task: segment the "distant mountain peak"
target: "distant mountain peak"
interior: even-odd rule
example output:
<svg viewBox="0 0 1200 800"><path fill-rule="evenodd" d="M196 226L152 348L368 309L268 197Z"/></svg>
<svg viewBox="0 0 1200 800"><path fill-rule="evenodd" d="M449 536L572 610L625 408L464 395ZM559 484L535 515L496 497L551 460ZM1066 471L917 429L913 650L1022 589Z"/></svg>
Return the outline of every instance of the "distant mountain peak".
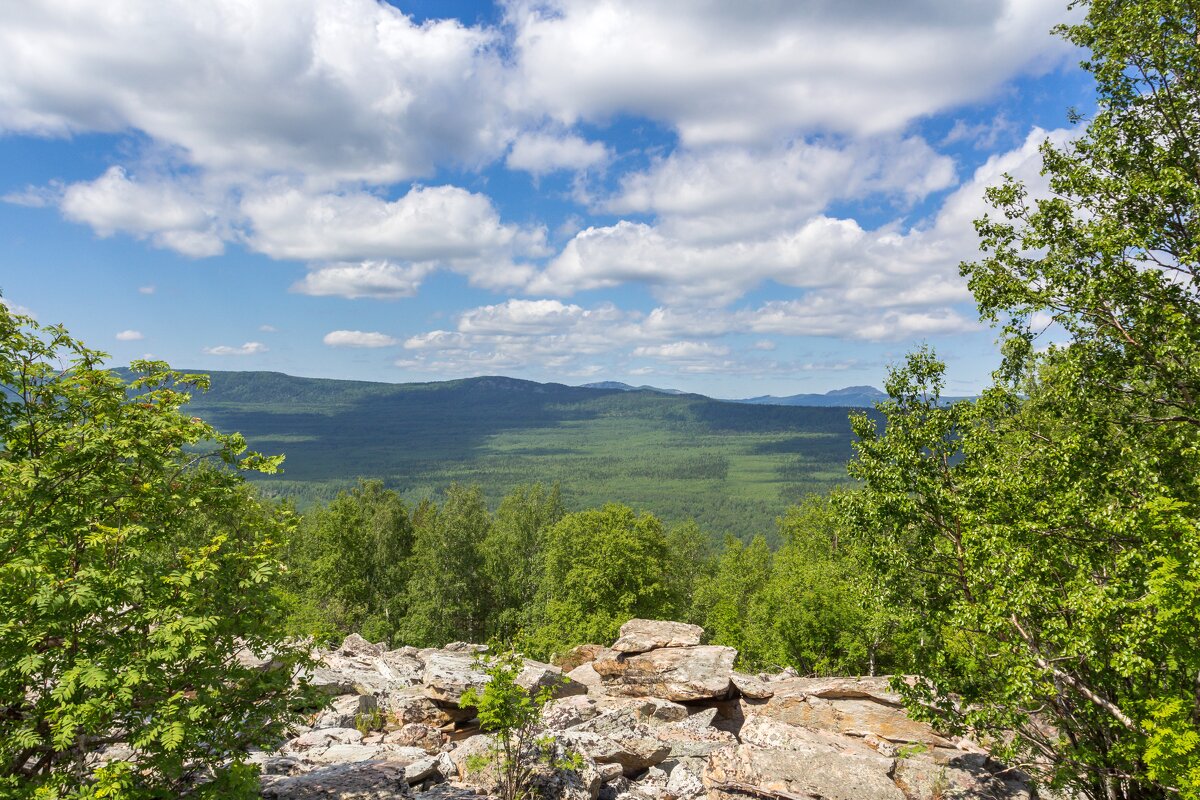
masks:
<svg viewBox="0 0 1200 800"><path fill-rule="evenodd" d="M808 393L781 397L769 395L734 401L751 404L826 407L850 407L871 408L877 402L886 398L887 394L872 386L860 385L831 390L824 393Z"/></svg>
<svg viewBox="0 0 1200 800"><path fill-rule="evenodd" d="M886 393L872 386L865 385L853 386L827 391L824 396L860 395L869 396L873 395L882 398L887 397Z"/></svg>
<svg viewBox="0 0 1200 800"><path fill-rule="evenodd" d="M645 391L654 392L662 394L675 395L685 394L687 393L676 389L667 389L648 385L634 386L623 382L615 381L601 381L581 385L580 388L625 391Z"/></svg>

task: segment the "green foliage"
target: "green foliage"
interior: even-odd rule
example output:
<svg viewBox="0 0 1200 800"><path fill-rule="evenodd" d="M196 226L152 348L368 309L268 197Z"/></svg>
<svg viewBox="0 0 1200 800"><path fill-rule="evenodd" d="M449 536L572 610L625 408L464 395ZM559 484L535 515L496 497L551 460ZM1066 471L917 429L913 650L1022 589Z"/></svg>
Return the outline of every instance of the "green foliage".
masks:
<svg viewBox="0 0 1200 800"><path fill-rule="evenodd" d="M354 722L354 727L365 736L371 732L384 730L386 720L382 711L377 707L364 712L360 711L355 715Z"/></svg>
<svg viewBox="0 0 1200 800"><path fill-rule="evenodd" d="M388 630L365 635L421 646L439 646L451 640L494 640L547 657L578 643L612 641L622 623L633 617L669 618L706 625L714 642L736 647L747 670L794 667L806 673L865 672L899 665L893 611L882 605L851 548L838 532L825 504L815 501L788 513L774 537L788 542L774 555L763 536L746 546L731 536L721 551L695 522L665 530L657 518L617 505L565 516L557 487L524 486L511 493L490 516L479 488L451 487L442 506L424 500L408 517L395 494L367 483L304 520L288 571L294 630L336 639L355 631L356 618L367 632L374 617L363 610L375 595L392 609ZM381 546L391 531L404 532L414 530L413 554L403 561L401 548ZM385 592L360 575L395 575Z"/></svg>
<svg viewBox="0 0 1200 800"><path fill-rule="evenodd" d="M543 558L544 568L535 605L533 623L522 639L531 652L546 656L580 643L613 641L621 625L633 617L671 619L678 609L672 598L670 550L661 522L649 514L636 515L630 508L610 503L602 509L568 514L547 531Z"/></svg>
<svg viewBox="0 0 1200 800"><path fill-rule="evenodd" d="M554 739L537 736L541 709L553 698L553 687L543 687L533 696L516 682L524 660L514 652L508 652L490 660L486 670L489 680L481 691L472 687L465 692L460 702L460 707L476 709L481 729L494 737L490 757L468 766L474 770L496 767L501 800L522 800L530 795L531 780L539 766L544 765L555 770L572 770L580 768L578 755L567 753L560 755Z"/></svg>
<svg viewBox="0 0 1200 800"><path fill-rule="evenodd" d="M942 367L928 354L915 354L889 385L886 435L861 417L853 424L862 441L852 471L867 487L845 503L855 528L864 532L891 598L911 603L921 643L916 660L926 680L904 690L914 710L933 709L948 723L992 734L1054 784L1069 784L1091 798L1200 797L1200 716L1197 711L1200 621L1200 308L1200 62L1196 7L1188 0L1142 0L1138 2L1079 2L1087 17L1059 32L1089 53L1083 65L1097 80L1098 108L1082 135L1063 147L1042 146L1052 196L1035 200L1013 179L987 193L999 214L976 222L985 256L962 267L985 318L1003 326L1005 360L994 387L975 405L937 406ZM1068 343L1038 351L1035 342L1048 317L1068 333Z"/></svg>
<svg viewBox="0 0 1200 800"><path fill-rule="evenodd" d="M545 534L564 514L559 486L555 484L549 491L539 484L517 487L502 501L482 545L485 575L491 596L490 618L486 626L489 637L511 643L528 620L536 595L541 576Z"/></svg>
<svg viewBox="0 0 1200 800"><path fill-rule="evenodd" d="M778 523L786 544L774 555L772 574L753 602L752 614L771 630L772 663L791 666L804 673L841 675L899 671L906 667L908 645L898 634L902 610L885 602L857 544L841 527L827 497L815 497L791 509Z"/></svg>
<svg viewBox="0 0 1200 800"><path fill-rule="evenodd" d="M706 532L693 520L672 527L666 535L667 557L670 568L665 576L672 607L676 609L675 620L699 624L698 609L693 601L694 592L698 586L712 575L717 563L717 545L712 536Z"/></svg>
<svg viewBox="0 0 1200 800"><path fill-rule="evenodd" d="M441 646L452 641L483 641L486 636L486 622L490 606L485 576L482 546L491 529L492 521L479 487L466 487L456 484L448 488L441 508L426 503L414 516L415 538L412 561L412 575L407 594L408 616L400 623L399 636L402 641L419 646Z"/></svg>
<svg viewBox="0 0 1200 800"><path fill-rule="evenodd" d="M772 667L769 636L758 616L751 614L751 608L759 591L771 577L771 554L764 538L756 536L747 546L729 535L718 558L713 574L699 581L695 591L695 615L701 622L712 644L736 647L739 652L739 666L746 669L762 669Z"/></svg>
<svg viewBox="0 0 1200 800"><path fill-rule="evenodd" d="M396 493L384 488L380 481L363 481L351 491L340 493L328 506L312 509L305 515L292 538L288 556L287 590L295 603L289 624L294 632L324 640L358 632L372 641L393 641L396 629L405 612L404 601L414 534L405 505Z"/></svg>
<svg viewBox="0 0 1200 800"><path fill-rule="evenodd" d="M729 536L713 573L697 580L693 616L706 630L712 643L738 648L740 668L753 671L793 667L803 674L874 674L877 669L890 670L906 663L906 648L898 634L898 611L883 602L858 548L843 533L827 499L815 497L792 509L777 523L785 544L772 554L761 537L745 546Z"/></svg>
<svg viewBox="0 0 1200 800"><path fill-rule="evenodd" d="M174 374L162 362L136 362L131 384L101 367L102 354L87 349L58 326L43 327L0 306L0 796L48 798L121 797L253 797L253 772L242 763L247 746L274 744L289 720L292 667L308 663L306 656L281 636L279 603L271 585L281 569L279 551L295 521L285 509L269 509L256 501L235 469L273 470L280 460L246 452L241 437L221 435L201 420L180 414L188 386L205 386L203 377ZM84 757L115 741L127 742L135 758L96 767ZM242 648L277 659L282 668L263 670L243 665L234 655ZM195 788L196 780L211 771L215 780Z"/></svg>
<svg viewBox="0 0 1200 800"><path fill-rule="evenodd" d="M855 529L865 533L889 600L914 610L917 669L927 680L901 689L916 712L1003 742L1009 756L1042 764L1046 780L1077 785L1090 797L1147 797L1166 780L1181 790L1194 766L1194 719L1178 712L1182 702L1192 710L1200 656L1194 648L1200 620L1196 559L1200 546L1194 511L1195 481L1172 485L1168 475L1180 466L1181 453L1164 449L1166 429L1130 424L1127 403L1113 401L1100 408L1078 397L1077 381L1048 358L1026 400L996 388L977 404L937 405L940 372L926 354L917 354L892 388L899 400L887 404L888 433L881 435L860 418L861 452L852 469L867 487L844 502ZM1196 468L1195 453L1181 457Z"/></svg>

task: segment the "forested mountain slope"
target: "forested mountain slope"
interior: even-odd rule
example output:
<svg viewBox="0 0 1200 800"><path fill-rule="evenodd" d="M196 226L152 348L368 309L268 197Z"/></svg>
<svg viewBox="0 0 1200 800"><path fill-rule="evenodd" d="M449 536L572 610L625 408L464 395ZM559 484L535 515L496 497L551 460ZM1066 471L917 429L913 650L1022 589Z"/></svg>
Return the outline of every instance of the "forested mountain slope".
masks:
<svg viewBox="0 0 1200 800"><path fill-rule="evenodd" d="M741 536L774 531L774 518L804 494L846 481L845 464L851 454L847 409L749 405L719 401L697 395L597 389L488 377L431 383L395 384L303 378L265 372L212 372L212 390L194 396L190 409L225 431L242 431L254 449L287 454L283 475L263 479L268 491L295 497L300 504L328 498L360 477L378 477L414 502L455 481L480 484L494 503L513 486L536 481L561 482L567 506L580 509L617 500L655 513L672 522L693 518L715 534L732 533Z"/></svg>

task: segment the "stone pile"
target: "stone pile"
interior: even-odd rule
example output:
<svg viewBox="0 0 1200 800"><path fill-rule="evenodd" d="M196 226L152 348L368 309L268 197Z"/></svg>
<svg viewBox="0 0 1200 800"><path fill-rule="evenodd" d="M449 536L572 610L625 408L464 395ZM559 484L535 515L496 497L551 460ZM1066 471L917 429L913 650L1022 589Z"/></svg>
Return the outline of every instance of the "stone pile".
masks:
<svg viewBox="0 0 1200 800"><path fill-rule="evenodd" d="M697 625L631 619L612 646L584 645L558 659L558 666L527 660L518 682L532 693L549 685L555 696L542 712L544 731L563 751L579 754L582 767L572 773L539 772L536 787L542 797L586 800L913 800L939 797L1009 799L1033 797L1024 775L1004 768L971 742L950 739L908 718L884 678L801 678L792 673L752 676L734 672L735 650L701 644L703 632ZM486 648L457 642L440 649L387 649L351 635L308 679L332 695L332 705L277 751L252 754L264 771L262 797L283 800L322 798L457 800L496 791L490 772L467 768L471 756L486 753L492 740L479 730L473 711L457 705L468 688L487 685L476 656Z"/></svg>

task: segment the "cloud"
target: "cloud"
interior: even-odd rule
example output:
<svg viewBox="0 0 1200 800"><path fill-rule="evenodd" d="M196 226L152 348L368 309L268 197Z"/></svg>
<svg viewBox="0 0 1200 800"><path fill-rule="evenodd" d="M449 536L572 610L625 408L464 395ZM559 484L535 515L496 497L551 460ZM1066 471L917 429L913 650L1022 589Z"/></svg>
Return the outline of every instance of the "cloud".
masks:
<svg viewBox="0 0 1200 800"><path fill-rule="evenodd" d="M841 296L830 294L817 294L797 301L771 301L756 309L741 314L741 327L750 332L794 336L823 336L871 341L902 340L934 335L971 332L980 328L978 322L951 308L940 308L905 310L882 310L866 313Z"/></svg>
<svg viewBox="0 0 1200 800"><path fill-rule="evenodd" d="M140 331L130 329L117 332L114 337L119 341L125 342L132 341L139 341L145 338L144 336Z"/></svg>
<svg viewBox="0 0 1200 800"><path fill-rule="evenodd" d="M589 142L576 135L556 135L544 133L525 133L517 137L506 159L506 166L511 170L523 170L535 175L540 175L559 170L585 170L605 163L611 156L609 149L601 142Z"/></svg>
<svg viewBox="0 0 1200 800"><path fill-rule="evenodd" d="M359 263L340 263L324 265L310 271L306 277L292 286L290 291L315 296L336 296L352 299L367 297L382 299L396 299L414 296L423 280L433 269L427 265L402 265L384 261L366 261Z"/></svg>
<svg viewBox="0 0 1200 800"><path fill-rule="evenodd" d="M434 330L409 337L403 344L410 356L398 362L409 368L456 373L494 369L576 369L604 359L621 366L631 358L653 358L680 374L716 371L732 374L776 374L794 371L848 368L846 359L805 361L761 360L775 345L774 339L760 339L738 351L722 337L821 337L860 342L891 342L980 331L958 263L976 256L978 245L971 222L988 211L982 191L1006 173L1026 182L1034 197L1047 192L1038 146L1047 138L1061 146L1070 136L1069 132L1033 130L1018 148L991 157L945 199L932 220L905 230L895 223L867 231L855 221L818 214L789 229L739 243L695 241L665 233L656 225L626 221L579 232L530 287L562 295L638 281L657 291L663 303L649 312L624 310L608 302L590 307L556 297L520 299L476 307L460 314L452 330ZM796 296L737 307L736 302L750 288L767 281L792 289Z"/></svg>
<svg viewBox="0 0 1200 800"><path fill-rule="evenodd" d="M275 259L315 262L309 274L292 288L302 294L389 298L413 296L427 275L442 267L466 275L473 284L490 288L509 288L524 285L536 271L522 259L547 254L544 229L504 224L488 197L453 186L415 187L392 202L365 191L315 192L278 180L242 187L237 202L231 189L168 177L132 178L120 167L112 167L98 180L68 185L62 200L62 212L70 219L91 225L102 237L121 231L194 257L220 254L229 240Z"/></svg>
<svg viewBox="0 0 1200 800"><path fill-rule="evenodd" d="M208 355L221 356L245 356L254 355L267 352L269 348L261 342L247 342L240 346L233 346L221 345L203 348L203 352Z"/></svg>
<svg viewBox="0 0 1200 800"><path fill-rule="evenodd" d="M552 299L525 300L521 299L511 299L502 304L482 306L462 313L459 318L458 330L466 334L483 335L518 335L535 336L557 333L569 328L575 329L595 323L619 320L622 316L615 306L606 305L590 310L573 304L567 305Z"/></svg>
<svg viewBox="0 0 1200 800"><path fill-rule="evenodd" d="M323 339L324 344L335 347L379 348L398 345L400 341L386 334L375 332L369 332L350 330L336 330L325 335Z"/></svg>
<svg viewBox="0 0 1200 800"><path fill-rule="evenodd" d="M682 373L717 372L759 374L817 368L794 362L764 361L760 353L774 349L774 343L763 339L737 352L732 345L709 340L738 335L824 336L861 341L886 341L912 337L977 330L978 324L952 309L894 309L868 314L834 296L815 292L795 301L777 301L736 309L658 307L647 313L621 309L608 302L589 308L552 299L525 300L514 299L461 312L452 330L438 329L411 336L402 343L408 355L396 365L436 372L461 373L501 369L578 370L601 359L627 366L629 359L650 358Z"/></svg>
<svg viewBox="0 0 1200 800"><path fill-rule="evenodd" d="M474 258L518 243L522 231L503 224L488 198L453 186L415 187L397 200L389 201L364 192L311 194L294 187L269 188L249 195L242 201L242 209L251 224L250 244L256 250L277 259L318 260L389 259L419 262L447 261Z"/></svg>
<svg viewBox="0 0 1200 800"><path fill-rule="evenodd" d="M259 327L259 331L267 333L274 333L278 331L276 327L269 324L261 324Z"/></svg>
<svg viewBox="0 0 1200 800"><path fill-rule="evenodd" d="M414 295L422 279L439 267L465 274L473 284L490 288L519 287L531 278L535 269L519 259L545 254L545 230L504 224L488 197L453 186L415 187L393 202L365 192L311 193L292 186L270 186L246 195L240 207L249 224L248 246L273 258L335 263L320 266L292 289L301 293L350 297L402 297Z"/></svg>
<svg viewBox="0 0 1200 800"><path fill-rule="evenodd" d="M1044 191L1039 144L1048 137L1060 143L1067 139L1067 132L1033 130L1022 145L1007 153L993 156L965 183L948 196L932 220L906 230L897 222L866 230L857 221L817 213L795 223L740 237L714 237L701 226L675 224L673 215L653 224L623 220L608 226L587 228L575 235L530 284L529 291L562 296L637 282L650 288L662 301L724 307L767 281L807 292L830 302L841 302L857 316L907 306L918 310L969 302L971 297L958 273L958 262L975 256L978 246L971 222L987 211L982 192L1007 172L1027 181L1034 192ZM717 208L724 200L671 212L684 217L694 208Z"/></svg>
<svg viewBox="0 0 1200 800"><path fill-rule="evenodd" d="M599 204L602 210L618 214L654 214L663 232L697 241L732 241L759 236L802 221L825 210L833 202L878 197L904 206L954 185L956 178L953 159L937 153L920 137L886 137L839 144L799 141L763 148L724 145L693 150L678 150L653 162L648 169L623 175L618 192Z"/></svg>
<svg viewBox="0 0 1200 800"><path fill-rule="evenodd" d="M145 285L138 287L138 292L143 295L153 295L156 291L156 287L153 285Z"/></svg>
<svg viewBox="0 0 1200 800"><path fill-rule="evenodd" d="M24 189L7 193L0 197L0 201L10 204L32 208L40 208L57 206L61 200L63 189L62 184L57 181L51 181L49 185L41 187L37 186L28 186Z"/></svg>
<svg viewBox="0 0 1200 800"><path fill-rule="evenodd" d="M122 167L114 166L94 181L71 184L65 188L59 205L65 217L73 221L88 224L101 236L108 237L119 231L150 240L159 247L172 249L192 257L219 256L224 250L224 242L220 233L216 212L175 182L160 180L145 182L131 179Z"/></svg>
<svg viewBox="0 0 1200 800"><path fill-rule="evenodd" d="M977 3L940 0L900 3L865 0L837 3L782 3L771 0L736 4L709 2L689 5L686 15L671 0L514 0L506 7L515 35L514 45L520 102L569 125L578 120L603 121L621 113L649 117L675 127L685 145L737 142L765 143L798 130L870 135L901 130L915 119L985 97L1017 73L1037 73L1063 61L1070 49L1047 33L1063 16L1061 5L1027 0L989 0Z"/></svg>
<svg viewBox="0 0 1200 800"><path fill-rule="evenodd" d="M200 6L181 0L146 3L135 0L116 1L73 5L68 15L53 2L4 4L0 23L0 129L45 135L136 130L183 153L189 163L228 174L305 174L329 181L393 181L429 174L441 163L473 164L504 152L511 126L503 88L507 71L500 58L498 32L449 20L418 24L390 5L372 0L260 0L254 3L220 0Z"/></svg>
<svg viewBox="0 0 1200 800"><path fill-rule="evenodd" d="M702 359L714 356L726 356L731 352L729 347L716 345L707 342L693 341L680 341L659 345L645 345L636 347L633 351L633 355L674 361Z"/></svg>
<svg viewBox="0 0 1200 800"><path fill-rule="evenodd" d="M36 319L37 315L28 307L21 305L0 296L0 305L4 306L11 313L17 315L25 316Z"/></svg>

